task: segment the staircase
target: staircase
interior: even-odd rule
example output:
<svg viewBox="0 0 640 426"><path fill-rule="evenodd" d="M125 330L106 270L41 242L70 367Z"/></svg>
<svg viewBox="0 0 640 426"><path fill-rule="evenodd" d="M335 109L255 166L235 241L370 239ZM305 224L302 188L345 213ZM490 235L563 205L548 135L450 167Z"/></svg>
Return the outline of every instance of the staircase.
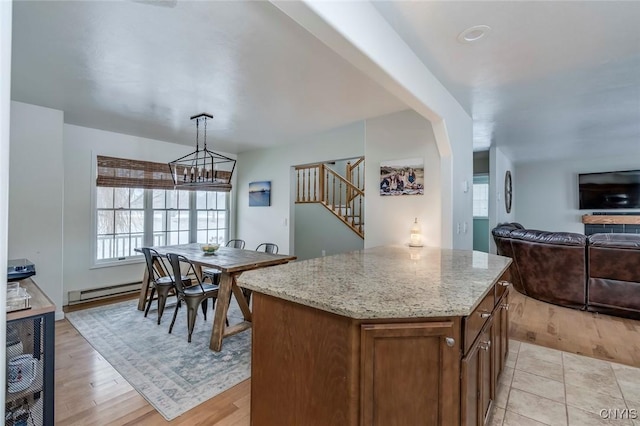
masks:
<svg viewBox="0 0 640 426"><path fill-rule="evenodd" d="M320 203L360 237L364 239L364 156L353 163L347 163L344 177L332 169L326 163L319 163L295 167L296 175L296 203Z"/></svg>

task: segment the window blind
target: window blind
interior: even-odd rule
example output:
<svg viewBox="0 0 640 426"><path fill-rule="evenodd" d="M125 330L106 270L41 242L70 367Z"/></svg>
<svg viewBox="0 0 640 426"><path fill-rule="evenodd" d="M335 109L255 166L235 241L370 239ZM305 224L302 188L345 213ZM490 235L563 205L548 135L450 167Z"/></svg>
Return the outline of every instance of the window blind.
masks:
<svg viewBox="0 0 640 426"><path fill-rule="evenodd" d="M126 159L97 155L97 177L96 184L97 186L174 190L172 189L191 190L199 190L223 192L229 192L232 188L230 183L226 184L221 183L199 187L198 185L186 186L178 185L178 188L175 186L168 163L160 163L138 160ZM231 172L220 171L216 171L216 176L223 174L228 174L227 181L230 176ZM182 178L178 175L178 179Z"/></svg>

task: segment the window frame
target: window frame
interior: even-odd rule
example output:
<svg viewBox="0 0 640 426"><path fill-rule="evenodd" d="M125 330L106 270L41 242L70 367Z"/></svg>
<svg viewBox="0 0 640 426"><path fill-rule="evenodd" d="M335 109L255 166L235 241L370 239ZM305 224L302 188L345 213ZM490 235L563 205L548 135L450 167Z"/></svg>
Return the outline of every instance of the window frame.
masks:
<svg viewBox="0 0 640 426"><path fill-rule="evenodd" d="M122 259L116 258L102 259L98 260L97 252L98 248L98 215L97 198L98 186L96 185L97 171L97 156L93 155L91 195L90 198L91 205L90 212L91 217L90 221L91 225L91 259L89 269L94 269L143 263L145 258L142 254L129 256ZM143 198L144 223L143 230L143 244L147 246L151 246L153 242L153 189L143 189L144 193ZM216 192L214 191L189 191L189 209L190 215L189 222L189 242L197 242L197 225L196 192ZM225 228L216 228L219 229L226 229L227 239L231 238L231 216L232 196L231 191L227 192L220 192L225 194L226 202Z"/></svg>
<svg viewBox="0 0 640 426"><path fill-rule="evenodd" d="M93 255L95 263L104 263L105 261L114 262L119 262L138 257L137 255L129 255L122 257L112 257L104 259L98 259L98 250L100 246L99 241L101 235L111 237L112 241L118 241L118 235L126 235L131 246L131 240L136 236L141 239L143 244L145 239L145 226L146 222L145 201L145 193L142 194L142 207L132 207L131 203L132 199L132 191L137 188L126 188L104 187L109 189L112 196L111 207L97 207L97 196L98 188L96 188L96 194L94 206L95 217L94 226L94 246ZM112 232L108 234L98 234L98 224L101 211L111 212L113 222L114 220ZM119 212L129 212L130 217L128 227L128 232L122 233L117 233L116 218ZM141 232L132 232L132 223L131 216L133 212L141 212L144 223ZM118 207L115 202L116 198L116 190L127 189L127 207Z"/></svg>
<svg viewBox="0 0 640 426"><path fill-rule="evenodd" d="M472 194L472 215L473 219L488 219L489 217L490 198L489 195L490 187L489 174L483 173L474 174L473 178L472 189L473 189ZM475 201L476 203L475 194L475 185L481 185L487 185L487 199L486 197L487 205L487 215L477 216L475 214Z"/></svg>

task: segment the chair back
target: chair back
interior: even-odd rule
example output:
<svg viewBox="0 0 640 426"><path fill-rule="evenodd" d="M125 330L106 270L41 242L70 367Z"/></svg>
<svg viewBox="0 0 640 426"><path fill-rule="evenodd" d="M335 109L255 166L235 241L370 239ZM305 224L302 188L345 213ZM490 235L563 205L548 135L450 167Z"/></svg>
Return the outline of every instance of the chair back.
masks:
<svg viewBox="0 0 640 426"><path fill-rule="evenodd" d="M148 275L150 280L155 281L162 276L157 268L160 268L163 274L166 276L170 275L170 274L162 256L155 250L144 246L141 250L144 254L147 268ZM153 262L157 259L158 263Z"/></svg>
<svg viewBox="0 0 640 426"><path fill-rule="evenodd" d="M256 251L263 251L267 253L273 254L277 254L278 252L278 247L276 244L272 243L262 243L257 246Z"/></svg>
<svg viewBox="0 0 640 426"><path fill-rule="evenodd" d="M226 247L230 247L240 249L244 249L245 245L245 241L241 239L231 239L233 240L229 240L226 244Z"/></svg>
<svg viewBox="0 0 640 426"><path fill-rule="evenodd" d="M192 262L187 258L185 256L173 253L168 253L167 256L172 267L174 277L178 277L179 278L174 280L176 287L176 291L180 294L178 295L184 296L184 284L180 278L185 275L193 274L196 278L201 290L204 294L204 289L200 280L195 272L195 268ZM183 273L181 270L181 262L189 265L187 271Z"/></svg>

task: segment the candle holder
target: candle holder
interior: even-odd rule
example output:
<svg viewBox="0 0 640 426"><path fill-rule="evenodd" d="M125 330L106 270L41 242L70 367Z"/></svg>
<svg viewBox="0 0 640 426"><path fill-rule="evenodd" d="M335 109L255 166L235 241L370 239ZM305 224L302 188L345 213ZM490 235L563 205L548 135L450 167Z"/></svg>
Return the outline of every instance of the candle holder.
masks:
<svg viewBox="0 0 640 426"><path fill-rule="evenodd" d="M414 223L411 228L410 234L410 238L409 247L423 247L423 239L421 227L419 223L417 222L417 218L415 218Z"/></svg>

